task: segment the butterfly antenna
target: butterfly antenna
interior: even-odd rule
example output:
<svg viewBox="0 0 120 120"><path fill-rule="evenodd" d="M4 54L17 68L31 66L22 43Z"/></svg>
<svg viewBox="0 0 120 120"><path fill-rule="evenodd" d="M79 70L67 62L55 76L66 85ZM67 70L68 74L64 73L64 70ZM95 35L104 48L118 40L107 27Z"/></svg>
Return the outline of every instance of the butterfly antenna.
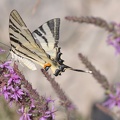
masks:
<svg viewBox="0 0 120 120"><path fill-rule="evenodd" d="M10 46L7 45L1 42L0 43L2 44L10 49Z"/></svg>
<svg viewBox="0 0 120 120"><path fill-rule="evenodd" d="M10 52L9 52L6 58L7 60L10 54Z"/></svg>
<svg viewBox="0 0 120 120"><path fill-rule="evenodd" d="M1 44L9 48L9 51L11 47L1 42L0 43ZM10 54L10 52L9 52L6 58L7 60Z"/></svg>
<svg viewBox="0 0 120 120"><path fill-rule="evenodd" d="M79 69L75 69L70 67L69 69L75 71L79 72L83 72L92 74L92 71L89 71L85 70L87 71Z"/></svg>

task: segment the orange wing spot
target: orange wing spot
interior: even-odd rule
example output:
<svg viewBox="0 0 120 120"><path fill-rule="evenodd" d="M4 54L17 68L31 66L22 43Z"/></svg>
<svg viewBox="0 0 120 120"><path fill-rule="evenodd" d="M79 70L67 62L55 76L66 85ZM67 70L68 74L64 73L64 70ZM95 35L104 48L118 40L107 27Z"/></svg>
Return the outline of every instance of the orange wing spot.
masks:
<svg viewBox="0 0 120 120"><path fill-rule="evenodd" d="M45 63L44 65L44 69L47 67L51 67L51 64L49 63Z"/></svg>

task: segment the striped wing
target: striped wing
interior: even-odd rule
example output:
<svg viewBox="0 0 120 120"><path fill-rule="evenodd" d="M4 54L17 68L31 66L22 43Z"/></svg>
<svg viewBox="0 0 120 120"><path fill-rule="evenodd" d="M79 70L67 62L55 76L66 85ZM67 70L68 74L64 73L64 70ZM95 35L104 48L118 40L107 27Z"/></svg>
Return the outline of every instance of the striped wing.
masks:
<svg viewBox="0 0 120 120"><path fill-rule="evenodd" d="M54 18L56 19L52 19L48 21L39 27L39 28L32 32L32 34L37 43L44 49L46 53L50 55L51 58L55 59L56 57L57 52L58 48L59 34L60 22L60 18Z"/></svg>
<svg viewBox="0 0 120 120"><path fill-rule="evenodd" d="M42 66L44 66L45 62L45 60L49 59L48 58L47 55L41 45L38 45L34 39L31 33L28 29L27 27L20 16L16 10L14 10L10 13L9 24L9 34L10 38L11 48L12 57L22 62L31 69L33 70L37 69L36 68L34 64L34 62L41 65Z"/></svg>

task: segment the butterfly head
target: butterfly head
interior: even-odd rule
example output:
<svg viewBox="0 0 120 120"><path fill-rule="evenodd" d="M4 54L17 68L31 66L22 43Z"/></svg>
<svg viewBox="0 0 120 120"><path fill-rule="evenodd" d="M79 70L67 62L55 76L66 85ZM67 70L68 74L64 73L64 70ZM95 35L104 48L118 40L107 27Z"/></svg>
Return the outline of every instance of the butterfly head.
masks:
<svg viewBox="0 0 120 120"><path fill-rule="evenodd" d="M70 67L63 64L61 64L57 70L56 68L54 75L56 76L61 75L61 72L66 72L64 71L68 68L70 68Z"/></svg>
<svg viewBox="0 0 120 120"><path fill-rule="evenodd" d="M67 67L67 66L63 64L59 65L61 64L58 65L58 64L54 62L52 63L46 63L44 64L44 68L47 72L49 69L50 68L51 68L55 76L61 75L61 72L64 72Z"/></svg>

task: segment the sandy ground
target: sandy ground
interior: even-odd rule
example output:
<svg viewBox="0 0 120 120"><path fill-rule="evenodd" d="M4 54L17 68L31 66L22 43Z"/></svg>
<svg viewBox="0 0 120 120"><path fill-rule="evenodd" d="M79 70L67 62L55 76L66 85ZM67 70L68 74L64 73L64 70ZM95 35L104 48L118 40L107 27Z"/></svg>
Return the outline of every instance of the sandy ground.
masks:
<svg viewBox="0 0 120 120"><path fill-rule="evenodd" d="M86 69L78 57L78 53L83 53L96 67L103 74L107 77L110 83L119 81L119 77L120 63L119 61L120 57L115 55L115 51L112 47L107 45L106 41L107 33L105 30L99 28L92 25L81 24L69 22L64 19L64 17L69 15L78 16L93 16L100 17L110 22L113 21L119 22L120 17L119 12L120 1L118 0L60 0L21 0L0 0L0 9L1 13L0 18L0 41L5 43L9 45L10 39L9 41L8 25L9 15L11 10L16 9L20 14L24 20L30 30L32 31L45 22L50 19L58 17L61 18L60 39L60 45L62 49L63 54L62 58L64 59L66 64L76 68ZM98 101L101 102L104 98L104 91L101 86L90 74L80 73L69 71L67 71L61 75L63 76L56 77L56 80L60 85L67 95L74 103L80 112L85 116L89 115L93 103ZM26 78L30 81L35 89L42 95L50 96L54 99L56 99L56 104L59 104L58 98L51 87L49 83L41 72L39 65L37 71L31 71L25 67L20 67L22 72L24 73ZM56 108L60 109L58 106L56 105Z"/></svg>

